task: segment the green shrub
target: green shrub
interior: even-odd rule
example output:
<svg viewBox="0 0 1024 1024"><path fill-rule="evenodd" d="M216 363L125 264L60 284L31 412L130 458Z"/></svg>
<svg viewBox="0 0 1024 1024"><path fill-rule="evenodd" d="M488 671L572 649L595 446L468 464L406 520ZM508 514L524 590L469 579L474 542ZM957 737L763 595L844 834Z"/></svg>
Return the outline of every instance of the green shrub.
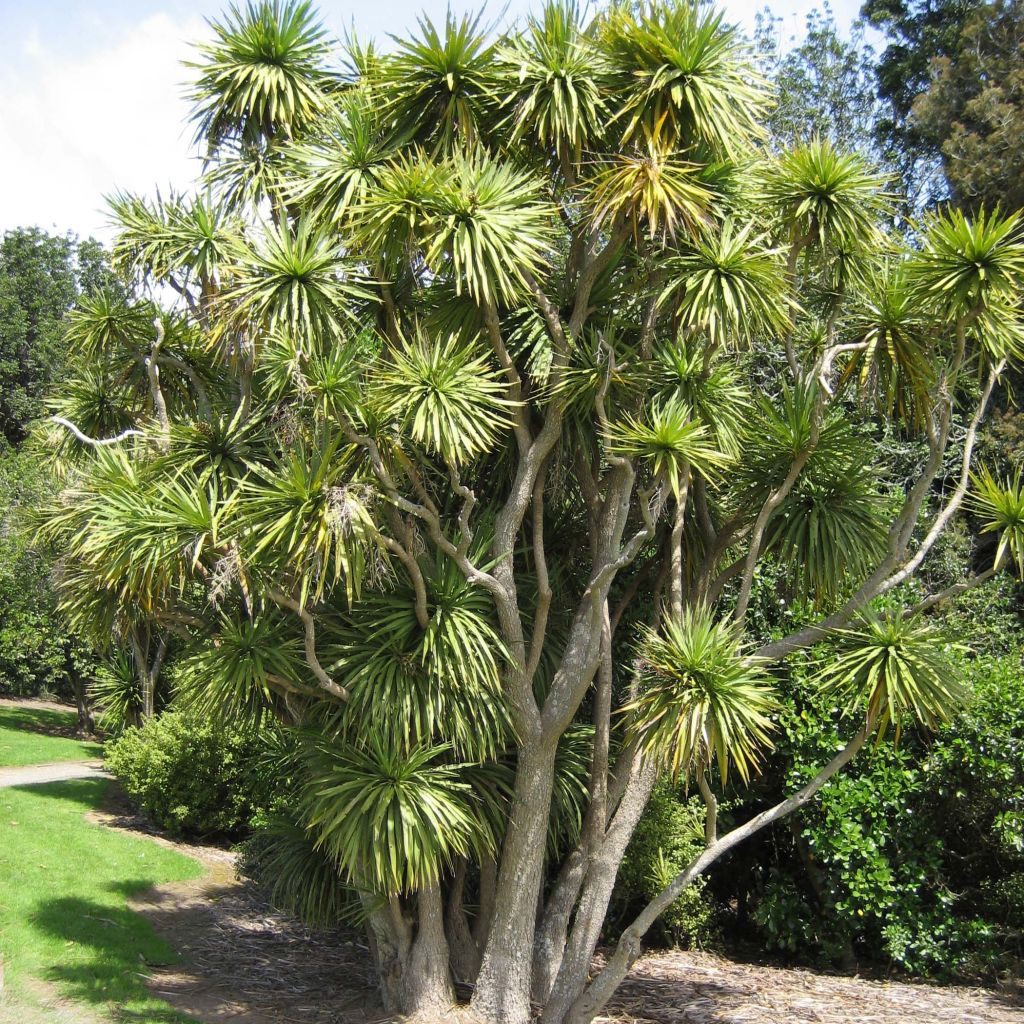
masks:
<svg viewBox="0 0 1024 1024"><path fill-rule="evenodd" d="M273 787L261 762L267 742L256 733L225 729L184 712L170 711L126 732L106 747L107 765L140 809L173 834L197 837L240 837L273 801Z"/></svg>
<svg viewBox="0 0 1024 1024"><path fill-rule="evenodd" d="M615 900L618 917L631 915L652 898L704 848L704 807L698 797L687 798L667 783L660 783L656 788L633 837L619 872ZM713 937L716 906L707 890L705 878L697 878L664 913L658 923L664 942L683 947L704 945Z"/></svg>
<svg viewBox="0 0 1024 1024"><path fill-rule="evenodd" d="M984 657L965 662L963 668L974 695L961 713L931 739L907 730L898 746L884 745L866 753L850 770L834 779L788 826L776 829L763 848L771 863L752 899L751 918L764 944L806 960L842 961L852 953L862 960L886 961L914 974L989 980L1020 959L1024 899L1024 677L1018 657ZM790 791L805 782L841 745L834 711L814 693L799 693L798 709L784 717L776 755L787 762L786 787ZM789 683L800 690L799 671Z"/></svg>

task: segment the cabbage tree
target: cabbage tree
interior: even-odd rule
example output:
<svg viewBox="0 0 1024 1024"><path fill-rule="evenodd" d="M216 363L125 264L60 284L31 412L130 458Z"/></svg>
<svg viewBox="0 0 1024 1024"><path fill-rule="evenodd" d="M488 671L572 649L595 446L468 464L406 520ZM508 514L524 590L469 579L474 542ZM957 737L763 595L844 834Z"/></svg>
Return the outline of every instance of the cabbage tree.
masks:
<svg viewBox="0 0 1024 1024"><path fill-rule="evenodd" d="M906 600L910 581L972 490L974 441L1002 372L1020 350L1024 241L1017 216L940 214L897 233L887 183L859 158L820 140L777 154L760 129L771 98L735 29L707 7L682 1L613 8L592 17L562 1L497 37L474 19L424 20L386 49L330 47L308 3L263 0L231 11L194 62L196 118L208 155L205 176L193 196L114 197L115 261L136 295L178 299L160 312L140 301L81 308L68 333L82 366L56 401L49 443L69 467L67 495L45 514L46 532L67 548L62 599L77 618L116 638L142 619L174 633L181 648L178 700L235 720L275 719L294 736L289 773L299 785L291 817L268 836L279 896L312 913L355 912L367 924L387 1008L439 1020L454 1010L458 982L476 1021L586 1024L600 1013L636 957L647 928L691 880L744 838L803 805L870 740L915 719L930 728L955 706L960 690L926 614L946 593ZM720 833L718 800L761 770L776 722L778 665L826 649L820 680L847 715L849 742L801 791ZM687 779L707 802L706 848L625 930L600 970L590 973L618 867L659 772ZM753 610L767 561L805 610L792 633L768 635ZM997 569L1015 559L1020 543L1002 484L984 478L992 529L1008 528ZM913 443L910 476L896 476L884 442L894 433Z"/></svg>

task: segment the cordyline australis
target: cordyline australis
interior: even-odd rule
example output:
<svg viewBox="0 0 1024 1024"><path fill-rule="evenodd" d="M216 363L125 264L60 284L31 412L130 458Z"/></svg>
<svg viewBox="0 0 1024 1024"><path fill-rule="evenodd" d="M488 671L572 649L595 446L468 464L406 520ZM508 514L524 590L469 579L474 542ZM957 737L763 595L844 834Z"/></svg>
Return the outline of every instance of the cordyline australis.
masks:
<svg viewBox="0 0 1024 1024"><path fill-rule="evenodd" d="M945 593L906 608L901 591L968 498L1002 536L996 572L1022 549L1020 486L986 477L970 497L974 441L997 379L1020 347L1024 247L1016 216L936 213L907 236L895 233L886 185L862 160L818 141L778 154L758 128L770 97L735 30L709 9L685 3L613 8L588 20L572 5L551 3L519 30L496 36L474 19L428 22L384 53L352 43L337 58L307 3L265 2L228 12L191 64L197 133L207 158L196 194L110 200L125 291L82 301L67 334L81 362L40 435L67 476L63 498L43 514L44 534L65 549L63 603L77 624L133 649L147 713L169 643L178 662L176 701L237 720L271 720L282 733L291 817L265 837L278 899L314 916L335 917L355 903L368 930L388 1009L427 1019L462 1013L493 1024L587 1022L600 1012L638 954L645 931L691 880L741 840L803 804L871 738L912 717L931 727L954 707L960 693L927 612ZM778 710L771 666L821 644L821 681L848 714L849 741L802 791L719 835L717 798L757 770ZM605 967L590 973L619 865L659 771L686 776L707 802L706 849L613 942ZM810 610L794 633L759 642L747 615L766 559ZM894 480L881 444L895 433L910 450L911 475Z"/></svg>

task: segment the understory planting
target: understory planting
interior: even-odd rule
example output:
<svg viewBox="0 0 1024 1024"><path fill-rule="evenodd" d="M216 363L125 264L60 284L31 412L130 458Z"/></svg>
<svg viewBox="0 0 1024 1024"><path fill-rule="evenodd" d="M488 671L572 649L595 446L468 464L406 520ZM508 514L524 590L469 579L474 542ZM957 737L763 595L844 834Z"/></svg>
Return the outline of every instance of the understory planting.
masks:
<svg viewBox="0 0 1024 1024"><path fill-rule="evenodd" d="M593 17L554 1L516 30L497 34L473 18L427 21L386 48L330 42L307 2L264 0L225 13L188 67L204 173L193 194L110 197L120 287L83 297L66 334L78 361L41 434L63 486L41 515L42 537L58 551L61 605L77 632L117 646L141 696L125 720L150 718L170 651L178 701L192 715L249 727L273 719L285 731L275 768L292 794L258 845L279 901L329 919L349 915L366 926L387 1009L441 1021L468 991L466 1013L483 1024L588 1024L606 1006L660 915L714 863L749 837L802 807L867 745L943 724L963 701L956 651L931 614L938 604L1024 562L1024 491L974 463L976 436L1007 367L1021 352L1024 239L1016 213L938 211L911 225L897 219L889 183L861 158L816 139L778 153L761 129L772 97L740 36L715 11L686 1L612 7ZM604 928L619 868L658 778L678 781L702 801L702 838L632 919ZM802 683L828 704L840 738L778 803L720 830L717 808L756 777L795 695L777 684L779 665L803 658ZM907 600L908 587L950 523L967 507L996 542L985 560L954 585ZM764 630L758 609L768 568L802 612L789 632ZM591 970L598 942L611 943L601 967Z"/></svg>

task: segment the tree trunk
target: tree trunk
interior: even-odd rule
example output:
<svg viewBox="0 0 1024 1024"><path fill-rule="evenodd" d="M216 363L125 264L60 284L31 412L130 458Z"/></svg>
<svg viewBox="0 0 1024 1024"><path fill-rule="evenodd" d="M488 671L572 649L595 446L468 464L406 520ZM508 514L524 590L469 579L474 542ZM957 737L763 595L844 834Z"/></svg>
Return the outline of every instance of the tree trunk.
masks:
<svg viewBox="0 0 1024 1024"><path fill-rule="evenodd" d="M464 903L468 863L463 857L458 863L449 889L445 919L446 932L450 953L450 960L452 972L456 981L468 985L474 984L480 967L480 948L474 939L470 929Z"/></svg>
<svg viewBox="0 0 1024 1024"><path fill-rule="evenodd" d="M374 957L382 1002L387 1013L404 1013L405 999L404 976L410 953L411 943L411 927L402 912L398 900L393 897L386 907L374 907L372 897L361 897L367 911L367 928Z"/></svg>
<svg viewBox="0 0 1024 1024"><path fill-rule="evenodd" d="M484 1024L525 1024L531 1017L530 989L537 904L541 887L554 774L555 742L526 744L521 751L511 812L499 870L493 919L471 1006L473 1011Z"/></svg>
<svg viewBox="0 0 1024 1024"><path fill-rule="evenodd" d="M587 870L588 852L585 847L578 847L565 860L550 894L535 935L532 987L533 1000L540 1005L546 1004L550 997L561 965L568 933L569 923Z"/></svg>
<svg viewBox="0 0 1024 1024"><path fill-rule="evenodd" d="M492 856L484 860L480 867L479 890L479 904L477 916L474 922L472 931L474 942L479 950L483 950L487 943L494 914L495 897L497 882L497 862Z"/></svg>
<svg viewBox="0 0 1024 1024"><path fill-rule="evenodd" d="M456 1003L449 965L449 948L445 934L443 901L440 886L436 885L418 892L418 928L410 953L406 984L404 1013L412 1020L439 1021L448 1015Z"/></svg>
<svg viewBox="0 0 1024 1024"><path fill-rule="evenodd" d="M543 1024L559 1024L583 991L604 923L617 875L626 850L649 799L657 774L655 764L644 764L638 771L633 784L629 786L601 844L588 867L571 933L560 960L557 976L542 1018Z"/></svg>
<svg viewBox="0 0 1024 1024"><path fill-rule="evenodd" d="M415 928L397 897L391 897L386 905L380 906L369 897L364 898L364 906L368 909L367 926L380 984L381 997L386 1011L419 1021L440 1021L446 1018L456 1002L449 967L449 949L444 930L444 910L440 887L436 885L418 892Z"/></svg>
<svg viewBox="0 0 1024 1024"><path fill-rule="evenodd" d="M142 696L142 703L141 716L143 723L153 716L155 708L155 693L156 681L152 673L143 669Z"/></svg>
<svg viewBox="0 0 1024 1024"><path fill-rule="evenodd" d="M87 688L87 684L79 671L69 646L65 650L65 670L75 696L77 708L77 731L79 735L92 735L95 731L95 725L89 704Z"/></svg>
<svg viewBox="0 0 1024 1024"><path fill-rule="evenodd" d="M603 1009L641 953L643 936L658 917L684 890L712 864L732 848L760 830L798 810L807 803L828 780L854 758L876 726L876 713L870 713L863 727L810 782L794 794L722 836L709 846L667 885L641 912L623 933L607 964L589 983L565 1015L558 1019L558 1024L589 1024Z"/></svg>

